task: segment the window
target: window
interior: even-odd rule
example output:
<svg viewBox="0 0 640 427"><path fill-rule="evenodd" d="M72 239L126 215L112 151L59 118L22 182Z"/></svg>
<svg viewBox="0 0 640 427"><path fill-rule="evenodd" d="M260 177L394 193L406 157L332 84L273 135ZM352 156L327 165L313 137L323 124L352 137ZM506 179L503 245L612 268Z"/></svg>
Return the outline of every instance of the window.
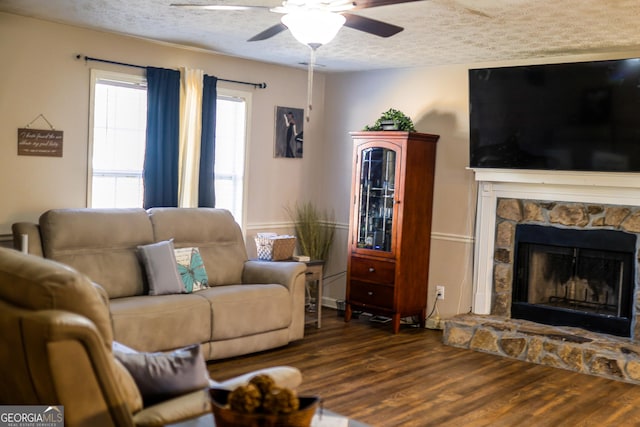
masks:
<svg viewBox="0 0 640 427"><path fill-rule="evenodd" d="M142 173L144 158L146 126L146 83L144 78L139 76L92 70L93 91L92 138L90 167L91 181L89 188L90 206L98 208L115 207L119 208L130 207L142 207L143 190Z"/></svg>
<svg viewBox="0 0 640 427"><path fill-rule="evenodd" d="M143 76L92 70L92 120L88 194L89 206L98 208L119 207L142 207L143 195L143 185L142 172L144 160L146 129L146 82ZM237 222L244 225L244 170L250 93L218 88L216 128L215 179L216 207L230 210Z"/></svg>
<svg viewBox="0 0 640 427"><path fill-rule="evenodd" d="M227 209L231 212L238 223L244 225L244 180L245 150L247 115L248 94L219 89L217 101L216 134L215 165L215 179L216 207Z"/></svg>

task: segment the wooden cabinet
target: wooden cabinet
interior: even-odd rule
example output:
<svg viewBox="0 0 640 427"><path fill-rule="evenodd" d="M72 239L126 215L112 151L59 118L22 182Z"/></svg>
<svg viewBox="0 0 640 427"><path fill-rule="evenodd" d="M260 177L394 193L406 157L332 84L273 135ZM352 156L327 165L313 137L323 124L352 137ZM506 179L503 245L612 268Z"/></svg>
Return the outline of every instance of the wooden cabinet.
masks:
<svg viewBox="0 0 640 427"><path fill-rule="evenodd" d="M354 143L354 173L352 178L349 241L349 251L345 321L350 321L354 309L391 317L394 334L399 331L401 317L419 316L421 327L425 326L427 295L433 190L437 135L396 131L351 132Z"/></svg>

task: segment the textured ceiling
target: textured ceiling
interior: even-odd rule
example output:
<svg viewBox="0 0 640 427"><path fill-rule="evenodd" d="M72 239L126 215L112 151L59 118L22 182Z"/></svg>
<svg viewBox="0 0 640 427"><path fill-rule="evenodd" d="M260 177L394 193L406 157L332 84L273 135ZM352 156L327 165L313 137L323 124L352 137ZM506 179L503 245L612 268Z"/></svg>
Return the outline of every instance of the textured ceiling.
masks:
<svg viewBox="0 0 640 427"><path fill-rule="evenodd" d="M536 58L588 53L622 52L640 49L640 0L423 0L414 2L359 10L355 13L404 27L404 32L385 39L344 27L334 40L317 50L317 61L325 71L348 71ZM288 31L264 41L246 42L250 37L277 23L281 15L264 10L218 11L179 9L169 6L174 0L0 0L0 11L34 17L68 24L196 47L229 55L292 66L308 61L308 49L296 41ZM279 0L193 0L194 3L242 4L268 6L278 6Z"/></svg>

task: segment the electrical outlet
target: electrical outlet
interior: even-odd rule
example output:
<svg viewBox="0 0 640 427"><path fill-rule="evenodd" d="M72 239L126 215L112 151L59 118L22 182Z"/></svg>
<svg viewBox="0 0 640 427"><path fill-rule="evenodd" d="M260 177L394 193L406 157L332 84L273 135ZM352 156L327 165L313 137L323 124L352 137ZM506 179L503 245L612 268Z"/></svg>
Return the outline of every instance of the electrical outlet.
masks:
<svg viewBox="0 0 640 427"><path fill-rule="evenodd" d="M436 286L436 298L439 300L444 300L445 292L445 287L443 286Z"/></svg>

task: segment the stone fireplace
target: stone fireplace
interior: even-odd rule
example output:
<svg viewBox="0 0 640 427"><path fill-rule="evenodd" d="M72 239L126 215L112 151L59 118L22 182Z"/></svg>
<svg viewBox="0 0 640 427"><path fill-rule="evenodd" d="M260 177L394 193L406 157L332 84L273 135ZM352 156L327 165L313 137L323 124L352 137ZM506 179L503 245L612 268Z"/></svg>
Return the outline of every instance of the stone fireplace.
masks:
<svg viewBox="0 0 640 427"><path fill-rule="evenodd" d="M484 170L475 169L478 186L478 207L476 225L473 313L458 316L446 322L443 340L447 344L640 384L640 323L635 318L640 309L638 236L640 232L640 178L635 174L619 174L543 171ZM559 239L570 240L578 237L578 244L569 242L564 250L537 240L545 229L561 230ZM554 290L513 289L523 275L546 286L553 282ZM606 246L599 243L607 232L630 239L627 248L621 251L619 242ZM544 296L543 312L529 316L527 312L540 308L526 299L544 292L554 294ZM566 304L558 310L570 314L568 321L555 319L557 312L545 312L549 305ZM616 318L612 329L590 326L612 317ZM524 229L532 246L515 244ZM533 264L525 268L514 266L528 257ZM591 243L583 244L582 239L592 233L597 234ZM557 265L562 260L569 262L569 267ZM598 262L592 257L600 251ZM555 274L559 279L550 280Z"/></svg>

